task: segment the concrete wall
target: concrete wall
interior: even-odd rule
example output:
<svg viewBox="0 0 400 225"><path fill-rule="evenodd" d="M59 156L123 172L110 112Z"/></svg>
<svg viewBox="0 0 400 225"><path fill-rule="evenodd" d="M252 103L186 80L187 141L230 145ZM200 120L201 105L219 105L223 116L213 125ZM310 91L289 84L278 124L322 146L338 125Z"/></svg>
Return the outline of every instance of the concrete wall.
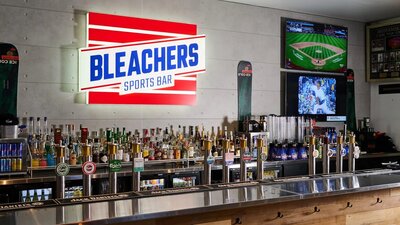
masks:
<svg viewBox="0 0 400 225"><path fill-rule="evenodd" d="M101 127L124 126L130 129L140 129L171 124L216 126L221 125L225 117L230 123L237 118L236 70L239 60L250 60L253 65L253 103L252 112L257 115L273 113L280 114L280 23L281 17L287 17L347 26L349 30L349 67L354 69L356 74L356 110L359 118L370 115L370 87L364 80L365 70L364 24L356 22L238 4L214 0L122 0L104 1L88 0L1 0L0 5L0 42L7 42L15 44L20 54L20 63L18 105L18 117L36 116L48 116L50 124L62 124L71 123L80 124L93 130ZM207 72L199 76L197 86L198 92L197 104L193 106L110 105L86 105L81 103L83 95L77 92L77 65L77 49L84 46L84 11L88 11L198 24L198 33L207 35L206 48L206 60Z"/></svg>
<svg viewBox="0 0 400 225"><path fill-rule="evenodd" d="M400 117L398 113L400 110L400 98L399 94L391 94L379 95L379 84L371 84L371 126L377 131L386 132L393 140L399 149L400 143Z"/></svg>

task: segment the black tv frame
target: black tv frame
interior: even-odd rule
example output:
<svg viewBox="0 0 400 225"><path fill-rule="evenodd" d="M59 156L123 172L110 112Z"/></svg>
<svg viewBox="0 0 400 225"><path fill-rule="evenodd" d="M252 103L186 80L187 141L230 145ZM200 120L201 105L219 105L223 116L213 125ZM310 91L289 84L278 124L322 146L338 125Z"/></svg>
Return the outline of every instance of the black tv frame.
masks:
<svg viewBox="0 0 400 225"><path fill-rule="evenodd" d="M343 75L331 73L321 73L298 71L291 71L289 72L282 72L282 89L283 87L282 101L283 103L281 109L283 115L290 116L303 116L307 118L311 118L317 121L322 122L346 122L346 77ZM298 114L298 78L301 76L320 77L331 78L335 78L337 82L336 91L336 114ZM288 88L288 76L295 77L296 82L291 83ZM337 117L341 117L344 119L336 120L332 120L328 121L327 119L328 115L330 118ZM290 93L293 96L288 96L289 92L290 90L295 91L296 94ZM289 104L295 104L290 106L295 108L289 108ZM293 88L293 83L295 83L296 88Z"/></svg>

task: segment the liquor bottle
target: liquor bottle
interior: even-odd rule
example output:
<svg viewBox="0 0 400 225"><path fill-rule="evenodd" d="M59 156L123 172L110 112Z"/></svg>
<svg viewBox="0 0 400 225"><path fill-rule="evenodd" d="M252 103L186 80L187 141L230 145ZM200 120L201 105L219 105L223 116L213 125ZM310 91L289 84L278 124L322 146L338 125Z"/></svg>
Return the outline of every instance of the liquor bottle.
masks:
<svg viewBox="0 0 400 225"><path fill-rule="evenodd" d="M34 193L33 200L31 201L36 202L34 201L39 201L39 199L38 195L37 190L34 190Z"/></svg>
<svg viewBox="0 0 400 225"><path fill-rule="evenodd" d="M100 163L107 163L108 161L108 146L109 142L111 145L112 137L112 131L110 128L106 128L105 135L106 136L102 138L102 141L100 146L99 155Z"/></svg>
<svg viewBox="0 0 400 225"><path fill-rule="evenodd" d="M29 117L28 132L28 134L33 135L35 133L34 126L34 117Z"/></svg>
<svg viewBox="0 0 400 225"><path fill-rule="evenodd" d="M27 189L27 193L26 197L25 202L31 202L32 200L30 195L30 191L28 190Z"/></svg>
<svg viewBox="0 0 400 225"><path fill-rule="evenodd" d="M40 117L37 117L37 119L35 129L35 134L40 136L41 135L40 122Z"/></svg>
<svg viewBox="0 0 400 225"><path fill-rule="evenodd" d="M99 163L100 159L100 151L99 153L100 147L99 138L95 137L97 138L94 138L93 149L93 162L98 163Z"/></svg>
<svg viewBox="0 0 400 225"><path fill-rule="evenodd" d="M69 164L73 166L75 166L77 163L77 156L75 150L75 146L74 146L70 149L69 160Z"/></svg>
<svg viewBox="0 0 400 225"><path fill-rule="evenodd" d="M183 138L185 139L188 138L188 135L186 130L186 126L183 126L182 129Z"/></svg>
<svg viewBox="0 0 400 225"><path fill-rule="evenodd" d="M46 200L45 197L45 192L43 188L41 191L40 201L45 201Z"/></svg>
<svg viewBox="0 0 400 225"><path fill-rule="evenodd" d="M75 143L74 148L75 148L76 158L76 164L79 165L83 163L82 160L83 162L82 151L82 147L83 143Z"/></svg>
<svg viewBox="0 0 400 225"><path fill-rule="evenodd" d="M190 133L189 131L190 135L189 133L188 148L187 146L188 154L188 158L194 158L195 149L194 142L193 132Z"/></svg>
<svg viewBox="0 0 400 225"><path fill-rule="evenodd" d="M47 136L49 134L48 125L47 117L44 117L44 124L43 133Z"/></svg>
<svg viewBox="0 0 400 225"><path fill-rule="evenodd" d="M170 128L170 140L175 138L175 133L173 127L173 125L171 125Z"/></svg>
<svg viewBox="0 0 400 225"><path fill-rule="evenodd" d="M55 151L54 142L51 141L49 146L46 152L47 156L47 165L50 166L55 166L56 162L55 161ZM61 143L61 140L60 141Z"/></svg>
<svg viewBox="0 0 400 225"><path fill-rule="evenodd" d="M31 163L32 167L36 168L39 167L40 163L39 164L40 160L39 147L39 141L37 139L35 134L33 134L32 137L32 148L31 146L32 152L32 156Z"/></svg>
<svg viewBox="0 0 400 225"><path fill-rule="evenodd" d="M122 143L122 138L120 135L119 138L117 142L118 144L117 148L116 159L120 160L122 161L124 157L123 158L125 150L124 146L125 148L123 141Z"/></svg>

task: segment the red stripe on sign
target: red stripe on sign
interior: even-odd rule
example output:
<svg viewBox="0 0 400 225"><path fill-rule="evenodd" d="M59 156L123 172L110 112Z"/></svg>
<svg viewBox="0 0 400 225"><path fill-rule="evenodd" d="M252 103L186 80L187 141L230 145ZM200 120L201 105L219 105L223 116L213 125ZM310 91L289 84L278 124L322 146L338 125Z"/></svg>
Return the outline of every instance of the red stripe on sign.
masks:
<svg viewBox="0 0 400 225"><path fill-rule="evenodd" d="M136 46L152 44L177 41L185 40L196 39L205 38L204 34L200 36L195 36L182 38L166 39L165 40L163 39L151 41L140 42L127 44L123 44L116 46L97 47L91 48L82 49L81 51L85 51L100 50L114 48L127 47L132 46Z"/></svg>
<svg viewBox="0 0 400 225"><path fill-rule="evenodd" d="M88 90L92 89L101 88L112 86L122 84L120 83L114 83L112 84L108 84L96 86L83 88L80 90Z"/></svg>
<svg viewBox="0 0 400 225"><path fill-rule="evenodd" d="M89 44L88 47L96 47L101 46L103 45L95 44Z"/></svg>
<svg viewBox="0 0 400 225"><path fill-rule="evenodd" d="M173 36L167 36L155 35L136 33L125 32L117 31L103 30L91 28L89 28L89 40L94 41L116 42L120 43L124 43L142 41L154 40L158 39L173 38Z"/></svg>
<svg viewBox="0 0 400 225"><path fill-rule="evenodd" d="M149 104L172 105L194 105L196 102L196 95L187 95L159 94L155 94L137 93L125 95L119 95L119 93L95 92L88 92L88 103L91 104Z"/></svg>
<svg viewBox="0 0 400 225"><path fill-rule="evenodd" d="M199 70L186 72L182 73L178 73L175 75L181 75L194 73L205 72L205 69L201 70Z"/></svg>
<svg viewBox="0 0 400 225"><path fill-rule="evenodd" d="M193 35L197 34L197 26L194 24L190 24L174 22L155 20L139 18L123 16L115 15L104 14L89 12L88 23L91 25L98 25L116 27L135 29L148 30L154 31L175 33Z"/></svg>
<svg viewBox="0 0 400 225"><path fill-rule="evenodd" d="M180 80L175 80L175 86L171 87L156 89L157 90L168 90L185 91L196 91L196 81Z"/></svg>

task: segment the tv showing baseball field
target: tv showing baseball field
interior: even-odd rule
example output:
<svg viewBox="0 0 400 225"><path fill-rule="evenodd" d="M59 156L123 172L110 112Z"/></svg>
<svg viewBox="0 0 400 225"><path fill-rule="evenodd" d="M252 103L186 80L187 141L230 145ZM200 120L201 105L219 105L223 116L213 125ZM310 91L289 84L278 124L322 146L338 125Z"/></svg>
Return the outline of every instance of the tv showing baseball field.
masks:
<svg viewBox="0 0 400 225"><path fill-rule="evenodd" d="M302 70L344 73L347 68L348 29L345 27L328 24L318 23L292 19L287 18L283 18L283 53L284 57L282 61L283 63L283 67L287 69Z"/></svg>

